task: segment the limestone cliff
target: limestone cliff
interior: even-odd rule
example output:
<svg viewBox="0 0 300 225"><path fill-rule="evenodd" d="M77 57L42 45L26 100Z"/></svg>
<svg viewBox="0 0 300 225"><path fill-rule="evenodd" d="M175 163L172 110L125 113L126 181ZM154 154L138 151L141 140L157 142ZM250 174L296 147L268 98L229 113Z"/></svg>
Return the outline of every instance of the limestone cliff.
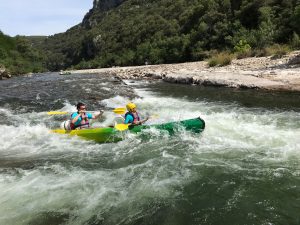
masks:
<svg viewBox="0 0 300 225"><path fill-rule="evenodd" d="M94 25L93 24L97 23L97 17L102 16L100 15L104 12L114 8L120 5L127 0L94 0L93 3L93 7L85 16L82 22L82 26L86 28L90 28Z"/></svg>
<svg viewBox="0 0 300 225"><path fill-rule="evenodd" d="M124 2L126 0L94 0L93 5L93 10L107 11L108 10L112 8L116 7Z"/></svg>

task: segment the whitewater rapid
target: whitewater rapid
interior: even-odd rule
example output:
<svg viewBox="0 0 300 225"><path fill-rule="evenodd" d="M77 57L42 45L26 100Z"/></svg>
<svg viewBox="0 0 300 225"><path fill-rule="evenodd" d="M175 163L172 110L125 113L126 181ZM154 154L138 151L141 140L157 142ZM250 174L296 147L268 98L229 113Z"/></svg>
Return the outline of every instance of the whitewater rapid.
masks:
<svg viewBox="0 0 300 225"><path fill-rule="evenodd" d="M0 108L1 123L0 130L0 224L12 225L25 224L189 224L234 224L296 224L298 219L300 176L300 116L299 111L276 108L252 107L243 106L237 102L212 100L206 97L165 93L154 88L155 84L144 82L133 82L127 81L127 85L135 91L135 97L116 95L100 99L97 104L106 107L104 118L93 122L96 127L110 124L115 116L111 109L124 106L129 101L135 102L142 116L158 114L156 118L149 120L149 124L192 118L200 116L206 121L205 131L199 135L184 131L173 136L150 129L150 138L145 139L142 134L125 134L126 138L119 143L99 144L74 137L49 133L50 129L57 127L67 116L47 116L47 110L37 111L16 110L9 104L2 104ZM65 99L60 107L55 110L68 111L75 111L74 105ZM85 88L89 92L96 92L92 84ZM101 90L109 91L107 85L98 86ZM176 86L176 92L180 92L180 86Z"/></svg>

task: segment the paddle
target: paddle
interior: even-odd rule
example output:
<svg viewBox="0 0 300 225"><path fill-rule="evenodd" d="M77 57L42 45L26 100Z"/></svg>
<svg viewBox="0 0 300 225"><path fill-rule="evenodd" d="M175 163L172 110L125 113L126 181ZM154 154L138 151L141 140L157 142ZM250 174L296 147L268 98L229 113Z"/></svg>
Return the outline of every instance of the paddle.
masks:
<svg viewBox="0 0 300 225"><path fill-rule="evenodd" d="M158 114L154 114L147 117L150 119L155 119L159 118L159 115Z"/></svg>
<svg viewBox="0 0 300 225"><path fill-rule="evenodd" d="M56 111L50 111L46 113L49 115L60 115L67 114L70 112Z"/></svg>
<svg viewBox="0 0 300 225"><path fill-rule="evenodd" d="M117 130L122 131L123 131L128 129L130 124L116 124L114 128Z"/></svg>
<svg viewBox="0 0 300 225"><path fill-rule="evenodd" d="M46 113L49 115L62 115L71 113L72 112L58 111L50 111ZM114 113L119 114L125 114L126 110L125 108L116 108L112 110ZM91 112L99 112L97 111L88 111Z"/></svg>
<svg viewBox="0 0 300 225"><path fill-rule="evenodd" d="M125 114L126 113L126 109L124 108L115 108L113 111L114 113L119 114Z"/></svg>

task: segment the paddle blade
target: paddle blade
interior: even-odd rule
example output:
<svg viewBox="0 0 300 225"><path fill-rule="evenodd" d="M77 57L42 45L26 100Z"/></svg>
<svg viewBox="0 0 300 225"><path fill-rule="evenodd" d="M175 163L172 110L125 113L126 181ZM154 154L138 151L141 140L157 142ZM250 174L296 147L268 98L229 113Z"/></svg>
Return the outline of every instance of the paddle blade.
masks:
<svg viewBox="0 0 300 225"><path fill-rule="evenodd" d="M123 131L128 129L129 125L130 124L116 124L115 126L115 130L116 129L120 131Z"/></svg>
<svg viewBox="0 0 300 225"><path fill-rule="evenodd" d="M49 115L59 115L68 114L69 112L55 111L50 111L46 113Z"/></svg>
<svg viewBox="0 0 300 225"><path fill-rule="evenodd" d="M117 108L113 110L114 113L119 114L125 114L126 110L125 108Z"/></svg>
<svg viewBox="0 0 300 225"><path fill-rule="evenodd" d="M159 118L159 115L157 114L152 114L154 115L150 115L149 118L151 119L155 119Z"/></svg>

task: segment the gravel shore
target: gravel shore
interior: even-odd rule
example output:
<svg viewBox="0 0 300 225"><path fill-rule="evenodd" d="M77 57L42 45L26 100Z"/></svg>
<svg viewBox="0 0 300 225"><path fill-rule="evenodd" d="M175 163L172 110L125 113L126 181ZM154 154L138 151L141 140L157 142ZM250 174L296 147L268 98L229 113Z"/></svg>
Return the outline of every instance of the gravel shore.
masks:
<svg viewBox="0 0 300 225"><path fill-rule="evenodd" d="M168 64L152 65L129 67L119 67L83 70L75 70L70 73L104 73L113 75L123 79L161 79L167 82L201 85L212 86L220 86L234 88L245 88L271 90L292 91L300 91L300 51L294 51L280 58L268 57L256 57L241 59L234 59L230 65L222 67L208 67L207 62L205 61L194 62L174 64Z"/></svg>

